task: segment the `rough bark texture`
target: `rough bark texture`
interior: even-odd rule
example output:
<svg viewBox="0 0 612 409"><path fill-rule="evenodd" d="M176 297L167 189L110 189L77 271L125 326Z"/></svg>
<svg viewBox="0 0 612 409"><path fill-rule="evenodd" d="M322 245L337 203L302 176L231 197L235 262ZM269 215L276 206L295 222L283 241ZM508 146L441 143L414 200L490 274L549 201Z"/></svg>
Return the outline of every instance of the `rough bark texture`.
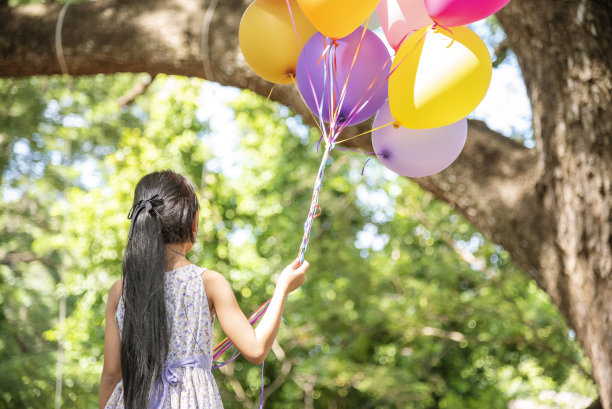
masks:
<svg viewBox="0 0 612 409"><path fill-rule="evenodd" d="M511 3L499 16L519 59L532 105L539 166L543 171L538 184L539 205L551 218L545 228L553 233L541 246L537 265L541 284L571 324L591 361L594 378L599 387L603 408L610 409L612 405L612 193L611 185L612 161L612 3L607 0L591 1L551 1L549 7L543 8L543 2L524 1Z"/></svg>
<svg viewBox="0 0 612 409"><path fill-rule="evenodd" d="M483 123L471 121L467 144L458 161L443 173L414 181L456 208L489 237L506 248L514 259L549 295L573 328L591 361L603 408L612 409L612 189L612 3L608 0L513 0L498 15L521 65L533 111L534 131L538 147L530 150L488 129ZM310 117L293 86L273 86L258 77L246 66L237 44L239 20L249 1L237 0L210 1L196 0L99 0L94 3L71 5L67 10L62 30L63 50L69 73L75 75L122 72L164 73L203 77L223 84L249 89L272 98L292 107L306 118ZM0 77L61 74L54 40L56 24L62 5L51 4L11 8L0 5ZM369 136L350 140L349 146L371 150Z"/></svg>

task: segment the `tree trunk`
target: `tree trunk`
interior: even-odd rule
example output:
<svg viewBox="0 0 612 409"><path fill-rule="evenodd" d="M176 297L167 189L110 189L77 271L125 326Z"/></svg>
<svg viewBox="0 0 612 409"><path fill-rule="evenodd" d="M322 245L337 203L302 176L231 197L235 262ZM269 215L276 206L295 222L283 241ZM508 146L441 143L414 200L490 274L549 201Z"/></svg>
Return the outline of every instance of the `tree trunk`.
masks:
<svg viewBox="0 0 612 409"><path fill-rule="evenodd" d="M612 2L605 0L513 0L498 15L522 69L533 111L533 124L537 147L530 150L490 130L481 122L471 120L467 144L460 158L447 170L431 177L413 180L456 208L487 236L504 247L512 257L549 295L573 328L591 362L593 376L599 388L602 408L612 409L612 190ZM253 73L244 62L237 43L239 20L249 1L235 0L212 1L194 0L100 0L68 6L61 30L61 49L55 41L56 24L62 5L50 3L10 8L0 5L0 77L61 74L58 56L63 52L68 72L73 75L124 72L164 73L203 77L223 84L249 89L279 101L293 108L307 119L311 117L293 86L273 86ZM371 142L368 136L352 139L348 145L372 151Z"/></svg>
<svg viewBox="0 0 612 409"><path fill-rule="evenodd" d="M542 285L574 329L592 365L594 379L598 385L603 408L610 409L612 405L612 190L612 109L612 3L607 0L594 1L559 1L537 2L526 1L511 3L499 16L519 60L532 106L539 164L543 171L538 186L540 205L546 214L553 215L551 228L555 233L542 246L537 264Z"/></svg>

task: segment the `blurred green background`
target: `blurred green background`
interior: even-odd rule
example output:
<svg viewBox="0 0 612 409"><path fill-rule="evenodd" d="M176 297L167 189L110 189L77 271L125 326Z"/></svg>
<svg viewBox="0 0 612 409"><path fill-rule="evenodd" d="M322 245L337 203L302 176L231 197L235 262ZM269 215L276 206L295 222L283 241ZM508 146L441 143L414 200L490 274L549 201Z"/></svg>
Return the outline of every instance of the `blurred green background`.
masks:
<svg viewBox="0 0 612 409"><path fill-rule="evenodd" d="M59 359L62 408L95 408L103 355L104 311L109 287L121 274L121 260L129 226L127 216L136 182L147 172L170 168L186 175L200 188L200 233L189 260L225 274L247 315L272 294L275 276L297 253L320 159L315 149L319 134L288 109L246 91L228 90L201 80L158 75L141 95L126 104L119 100L135 86L150 80L146 75L124 74L77 78L59 77L0 80L0 164L2 173L0 227L0 408L54 408ZM371 159L360 174L367 155L334 150L320 198L322 214L315 222L306 257L312 265L306 284L289 298L278 340L265 365L266 408L519 408L531 401L552 408L584 407L596 394L585 359L574 336L543 291L510 261L506 252L480 235L464 218L407 179L395 176ZM215 374L226 408L250 408L258 406L260 369L241 358ZM224 127L213 126L222 113L229 115Z"/></svg>

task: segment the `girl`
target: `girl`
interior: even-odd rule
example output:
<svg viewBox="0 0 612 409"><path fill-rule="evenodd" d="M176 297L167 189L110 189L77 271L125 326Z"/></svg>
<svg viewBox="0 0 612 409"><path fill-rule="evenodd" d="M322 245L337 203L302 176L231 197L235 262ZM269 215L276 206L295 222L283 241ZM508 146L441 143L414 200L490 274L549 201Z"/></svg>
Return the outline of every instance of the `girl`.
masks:
<svg viewBox="0 0 612 409"><path fill-rule="evenodd" d="M171 171L161 171L144 176L136 186L133 206L128 216L131 222L123 263L123 276L111 288L107 302L104 358L99 397L99 407L136 409L153 408L223 408L212 372L213 324L216 315L224 332L250 362L260 364L264 361L276 336L287 296L304 282L309 263L305 262L300 266L297 260L283 270L278 280L274 294L266 312L257 328L253 329L238 306L231 286L221 274L192 264L186 257L195 242L198 225L198 202L193 184L184 177Z"/></svg>

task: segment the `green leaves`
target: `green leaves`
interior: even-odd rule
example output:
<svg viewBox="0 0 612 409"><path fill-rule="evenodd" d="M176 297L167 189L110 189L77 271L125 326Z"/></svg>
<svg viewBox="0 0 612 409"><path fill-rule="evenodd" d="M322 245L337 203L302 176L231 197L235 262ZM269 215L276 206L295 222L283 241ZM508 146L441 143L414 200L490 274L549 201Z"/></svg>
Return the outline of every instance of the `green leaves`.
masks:
<svg viewBox="0 0 612 409"><path fill-rule="evenodd" d="M131 104L119 107L118 100L146 77L125 74L78 78L36 78L18 81L0 81L3 108L0 129L3 201L0 222L0 407L47 407L54 395L57 341L64 346L63 407L95 407L103 354L104 310L109 287L121 274L121 261L129 225L126 219L136 182L149 171L171 168L186 175L198 186L201 203L198 240L189 258L195 263L220 271L229 279L247 315L272 294L275 275L297 255L321 154L316 152L317 131L307 127L290 110L244 90L229 107L223 108L214 88L200 80L159 75ZM590 395L594 394L583 355L547 296L510 262L503 249L488 241L450 208L402 177L398 179L372 160L360 175L366 155L334 150L320 197L321 216L315 220L306 257L312 265L304 287L290 296L278 345L265 363L266 407L377 407L386 408L475 407L503 408L512 398L537 396L541 390L562 388ZM227 408L251 407L259 395L259 370L241 359L215 375ZM66 296L67 316L63 326L58 326L59 298ZM226 109L237 128L219 127L218 116Z"/></svg>

